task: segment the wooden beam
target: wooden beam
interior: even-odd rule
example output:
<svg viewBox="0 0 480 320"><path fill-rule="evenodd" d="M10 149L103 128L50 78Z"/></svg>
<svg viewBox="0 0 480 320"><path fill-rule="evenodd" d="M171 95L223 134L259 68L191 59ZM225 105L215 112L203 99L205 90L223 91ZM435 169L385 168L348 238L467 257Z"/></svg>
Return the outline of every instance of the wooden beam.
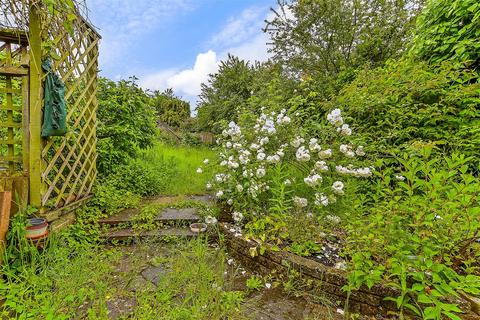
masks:
<svg viewBox="0 0 480 320"><path fill-rule="evenodd" d="M5 75L9 76L20 77L27 76L29 72L27 68L18 67L8 66L0 66L0 75Z"/></svg>
<svg viewBox="0 0 480 320"><path fill-rule="evenodd" d="M17 29L10 29L0 28L0 40L2 41L14 43L24 45L28 45L28 40L27 33L21 30Z"/></svg>
<svg viewBox="0 0 480 320"><path fill-rule="evenodd" d="M41 151L42 147L41 129L42 121L42 76L43 74L41 65L42 61L41 19L36 7L32 2L29 12L29 32L30 48L29 52L30 62L30 76L29 80L30 85L29 90L30 103L29 112L29 133L30 137L29 160L29 178L30 182L29 187L29 191L30 204L35 207L40 208L42 204L41 201L41 196L43 188L41 179L42 165Z"/></svg>

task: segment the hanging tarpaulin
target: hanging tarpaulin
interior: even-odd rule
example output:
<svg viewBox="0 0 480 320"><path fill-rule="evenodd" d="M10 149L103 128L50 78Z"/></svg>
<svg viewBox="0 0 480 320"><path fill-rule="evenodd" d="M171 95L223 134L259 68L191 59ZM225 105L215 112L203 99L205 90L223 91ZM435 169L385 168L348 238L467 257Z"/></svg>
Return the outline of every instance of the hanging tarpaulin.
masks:
<svg viewBox="0 0 480 320"><path fill-rule="evenodd" d="M61 136L65 135L67 131L66 124L66 115L65 92L65 86L62 80L52 70L52 63L50 59L46 59L42 65L43 70L47 73L44 88L44 113L42 131L42 137L44 138L52 136Z"/></svg>

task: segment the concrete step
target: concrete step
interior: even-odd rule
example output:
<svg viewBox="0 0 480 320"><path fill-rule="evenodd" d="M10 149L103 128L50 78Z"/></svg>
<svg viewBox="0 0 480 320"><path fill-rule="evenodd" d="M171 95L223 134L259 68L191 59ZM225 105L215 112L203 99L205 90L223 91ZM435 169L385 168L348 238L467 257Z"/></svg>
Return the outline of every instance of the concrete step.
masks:
<svg viewBox="0 0 480 320"><path fill-rule="evenodd" d="M196 208L190 208L178 209L168 208L163 210L155 217L154 221L162 223L188 223L199 222L201 219L196 212L198 212ZM99 220L100 224L108 225L129 224L135 222L135 217L140 213L140 209L128 209L120 212L110 217Z"/></svg>
<svg viewBox="0 0 480 320"><path fill-rule="evenodd" d="M104 233L99 236L108 241L117 240L140 239L144 239L161 238L166 236L187 237L194 237L198 235L190 230L189 228L166 228L151 230L143 230L141 231L130 228L125 229L113 230L109 230Z"/></svg>

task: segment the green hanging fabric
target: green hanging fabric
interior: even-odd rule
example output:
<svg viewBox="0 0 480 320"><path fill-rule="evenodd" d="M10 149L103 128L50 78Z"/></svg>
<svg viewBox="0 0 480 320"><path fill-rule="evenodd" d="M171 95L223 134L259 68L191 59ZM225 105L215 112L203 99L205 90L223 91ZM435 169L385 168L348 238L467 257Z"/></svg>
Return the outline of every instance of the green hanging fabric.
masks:
<svg viewBox="0 0 480 320"><path fill-rule="evenodd" d="M44 88L44 113L42 131L42 137L44 138L52 136L61 136L65 135L67 131L66 122L65 86L59 76L52 71L52 63L50 59L46 59L42 64L43 70L47 73Z"/></svg>

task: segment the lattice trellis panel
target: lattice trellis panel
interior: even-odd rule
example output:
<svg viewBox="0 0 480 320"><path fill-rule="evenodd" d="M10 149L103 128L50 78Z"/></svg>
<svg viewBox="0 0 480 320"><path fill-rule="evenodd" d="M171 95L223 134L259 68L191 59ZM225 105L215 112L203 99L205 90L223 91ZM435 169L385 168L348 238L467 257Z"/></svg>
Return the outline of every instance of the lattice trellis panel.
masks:
<svg viewBox="0 0 480 320"><path fill-rule="evenodd" d="M96 119L97 105L96 94L97 90L98 50L99 35L82 18L78 18L74 23L73 32L68 32L61 23L51 26L49 30L51 38L57 43L55 50L58 59L54 61L54 70L60 75L66 86L66 91L68 134L64 137L52 137L45 141L41 154L43 162L42 179L44 190L42 190L42 205L56 208L64 206L81 199L90 194L93 183L96 177Z"/></svg>
<svg viewBox="0 0 480 320"><path fill-rule="evenodd" d="M84 0L72 0L77 10L73 12L57 3L56 11L48 10L41 0L0 0L0 171L9 174L21 172L29 177L29 204L50 209L59 209L84 199L90 194L96 175L96 133L98 49L99 35L81 14L88 12ZM45 140L40 137L43 105L42 98L42 86L45 76L40 67L43 58L48 56L53 59L54 70L66 84L66 93L68 133L62 137L52 137Z"/></svg>
<svg viewBox="0 0 480 320"><path fill-rule="evenodd" d="M0 175L9 175L26 170L28 163L28 154L26 145L28 142L28 70L24 65L28 65L26 44L22 42L20 37L16 40L14 36L9 37L4 33L0 33ZM23 133L27 130L27 134Z"/></svg>

